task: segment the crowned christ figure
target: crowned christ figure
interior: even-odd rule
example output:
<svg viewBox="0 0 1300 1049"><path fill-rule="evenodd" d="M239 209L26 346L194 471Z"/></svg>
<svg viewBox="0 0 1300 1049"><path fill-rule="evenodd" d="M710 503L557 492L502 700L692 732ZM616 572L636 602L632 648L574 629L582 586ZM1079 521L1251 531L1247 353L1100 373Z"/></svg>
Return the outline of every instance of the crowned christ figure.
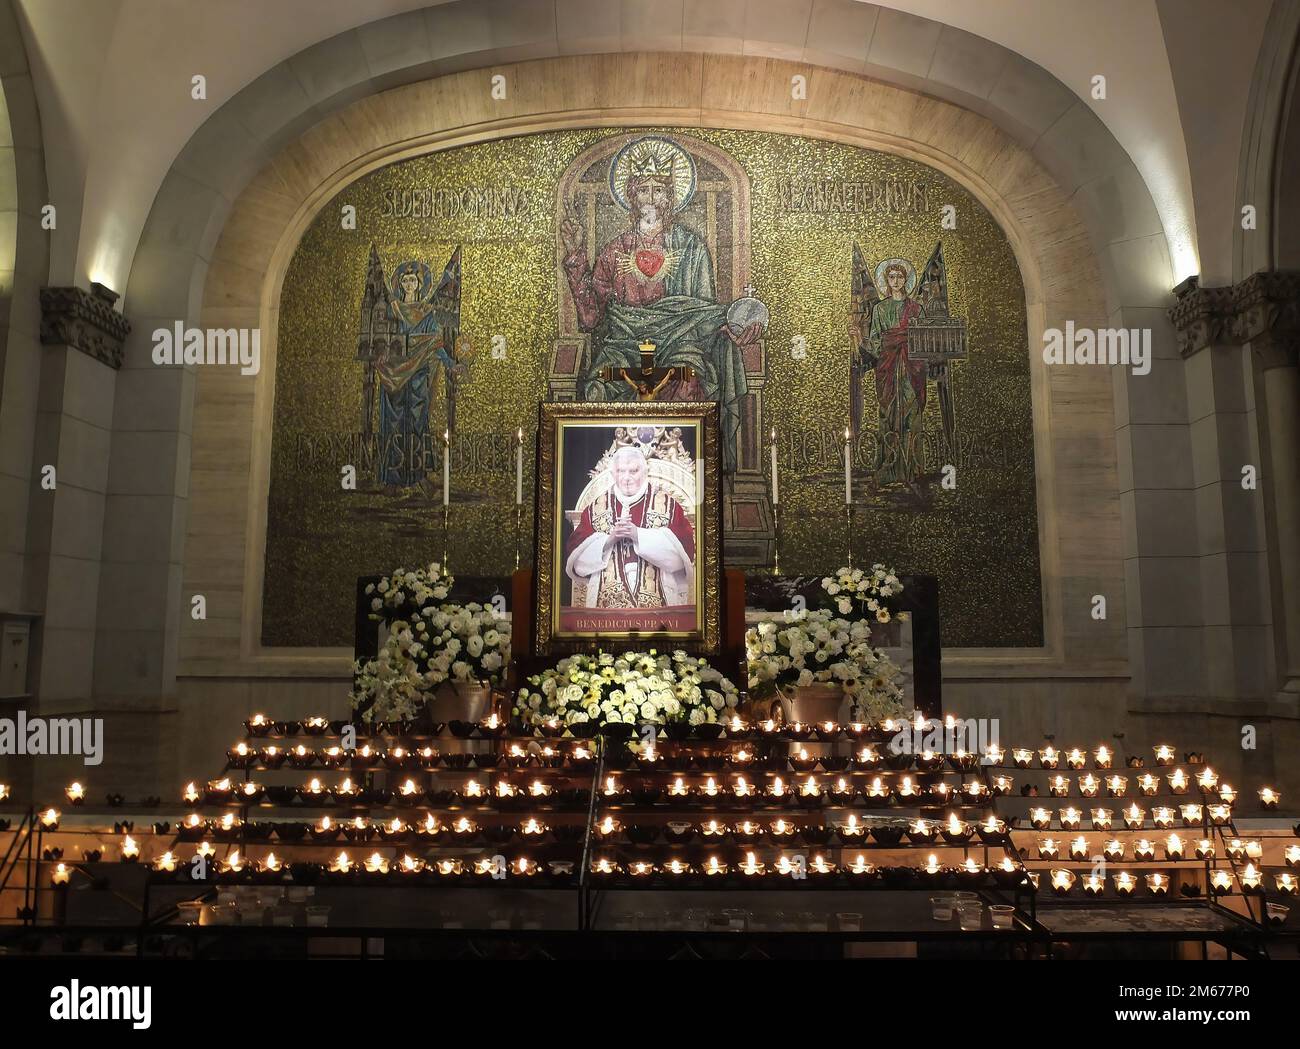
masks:
<svg viewBox="0 0 1300 1049"><path fill-rule="evenodd" d="M695 546L693 525L679 502L667 490L650 479L645 456L638 447L627 445L617 448L608 462L613 484L585 508L565 546L565 572L573 582L573 607L635 609L688 605L694 601L693 581Z"/></svg>
<svg viewBox="0 0 1300 1049"><path fill-rule="evenodd" d="M585 223L572 201L561 224L564 269L580 329L591 334L592 350L587 368L579 380L579 396L587 400L629 400L637 394L620 378L621 370L640 366L639 343L654 342L656 367L683 369L662 391L661 399L681 401L712 400L720 404L724 472L734 473L742 399L748 392L742 348L758 343L766 324L755 319L755 299L742 299L743 310L716 301L713 261L702 237L678 219L695 194L695 160L676 141L659 136L643 136L621 147L610 164L609 187L612 199L628 213L628 227L601 247L592 265L587 259ZM729 312L738 324L729 323Z"/></svg>

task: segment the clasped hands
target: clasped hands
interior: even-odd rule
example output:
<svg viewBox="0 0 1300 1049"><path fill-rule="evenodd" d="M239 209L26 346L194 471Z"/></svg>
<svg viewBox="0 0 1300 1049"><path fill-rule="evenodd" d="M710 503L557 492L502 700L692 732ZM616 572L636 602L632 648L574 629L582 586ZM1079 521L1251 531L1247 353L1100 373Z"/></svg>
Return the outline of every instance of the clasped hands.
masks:
<svg viewBox="0 0 1300 1049"><path fill-rule="evenodd" d="M629 512L625 511L615 522L608 535L606 542L606 550L612 544L622 540L634 541L636 537L637 527L632 523Z"/></svg>

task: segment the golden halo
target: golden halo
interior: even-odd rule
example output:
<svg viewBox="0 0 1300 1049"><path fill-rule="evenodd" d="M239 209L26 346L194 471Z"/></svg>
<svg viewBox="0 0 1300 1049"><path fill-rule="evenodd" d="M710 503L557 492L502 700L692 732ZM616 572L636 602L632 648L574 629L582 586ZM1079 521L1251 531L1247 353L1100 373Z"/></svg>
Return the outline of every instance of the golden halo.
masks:
<svg viewBox="0 0 1300 1049"><path fill-rule="evenodd" d="M649 175L673 180L673 209L680 212L688 206L695 192L696 180L695 163L689 152L672 140L656 136L645 136L627 143L616 153L611 163L609 181L610 192L615 202L626 211L631 210L626 191L628 181L635 175Z"/></svg>

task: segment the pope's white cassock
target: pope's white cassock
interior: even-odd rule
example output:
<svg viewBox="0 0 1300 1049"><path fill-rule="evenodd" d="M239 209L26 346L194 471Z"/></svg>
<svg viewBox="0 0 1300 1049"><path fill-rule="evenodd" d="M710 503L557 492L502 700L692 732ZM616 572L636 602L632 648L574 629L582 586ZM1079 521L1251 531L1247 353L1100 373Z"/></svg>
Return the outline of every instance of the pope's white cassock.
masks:
<svg viewBox="0 0 1300 1049"><path fill-rule="evenodd" d="M693 604L693 562L695 554L693 526L680 505L666 490L647 480L637 493L626 497L613 486L585 508L576 528L566 544L566 573L574 582L573 606L597 608L648 608ZM609 531L625 512L636 529L636 538L607 544Z"/></svg>

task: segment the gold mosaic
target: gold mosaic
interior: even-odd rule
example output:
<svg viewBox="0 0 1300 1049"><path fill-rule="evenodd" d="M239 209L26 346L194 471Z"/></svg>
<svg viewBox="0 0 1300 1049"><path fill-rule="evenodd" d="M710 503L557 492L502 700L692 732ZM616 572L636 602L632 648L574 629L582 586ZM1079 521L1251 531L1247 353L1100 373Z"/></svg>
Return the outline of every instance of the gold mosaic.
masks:
<svg viewBox="0 0 1300 1049"><path fill-rule="evenodd" d="M1011 248L991 216L961 186L926 166L883 153L767 132L669 129L569 129L466 146L394 164L357 180L321 209L290 262L280 303L262 639L269 646L350 645L355 577L442 556L442 434L448 422L448 364L453 365L455 428L450 460L450 563L456 575L507 575L515 566L515 433L525 432L523 562L531 563L534 441L539 400L579 397L599 348L611 322L584 329L563 273L557 191L565 187L571 219L585 228L587 262L630 224L609 184L609 168L620 147L646 138L670 142L625 153L632 171L667 163L676 199L690 198L675 220L707 246L714 270L712 295L722 307L751 291L771 315L760 348L718 343L745 372L749 394L734 401L737 451L725 492L726 562L768 562L774 539L767 473L769 429L778 430L782 571L820 574L845 562L843 431L850 417L851 324L855 243L861 255L860 275L900 258L915 300L941 241L945 308L934 324L963 349L934 375L913 382L887 356L907 332L884 324L873 344L864 322L858 340L883 353L861 376L861 429L855 460L855 558L939 576L945 646L1040 645L1042 625L1024 291ZM916 455L881 465L874 450L895 427ZM361 310L376 271L395 307ZM679 257L669 250L642 267L649 279L669 272ZM900 302L874 307L884 318L932 316ZM890 409L878 404L876 382L885 380L898 399ZM373 354L385 324L394 350L380 363ZM356 467L356 490L342 486L346 465ZM459 286L446 271L459 247ZM356 207L355 229L345 228L344 205ZM945 487L944 466L955 466L955 487Z"/></svg>

